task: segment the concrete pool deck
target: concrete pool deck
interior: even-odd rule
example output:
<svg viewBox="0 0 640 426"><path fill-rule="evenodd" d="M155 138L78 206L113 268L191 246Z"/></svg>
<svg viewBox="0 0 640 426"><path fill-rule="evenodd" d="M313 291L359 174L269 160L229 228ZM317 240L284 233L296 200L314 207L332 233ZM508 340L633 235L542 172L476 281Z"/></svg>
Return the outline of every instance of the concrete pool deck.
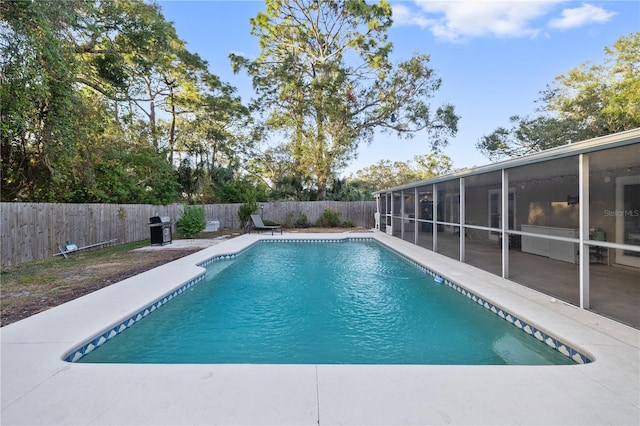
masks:
<svg viewBox="0 0 640 426"><path fill-rule="evenodd" d="M356 425L399 424L640 424L640 331L568 304L554 301L548 296L379 232L326 234L242 235L0 329L1 373L1 425L25 424L142 425L212 424L351 424ZM372 365L248 365L238 364L186 365L87 364L68 363L61 359L72 349L202 273L195 264L219 255L235 253L261 239L330 239L347 237L373 238L533 324L590 355L595 361L585 365L560 366Z"/></svg>

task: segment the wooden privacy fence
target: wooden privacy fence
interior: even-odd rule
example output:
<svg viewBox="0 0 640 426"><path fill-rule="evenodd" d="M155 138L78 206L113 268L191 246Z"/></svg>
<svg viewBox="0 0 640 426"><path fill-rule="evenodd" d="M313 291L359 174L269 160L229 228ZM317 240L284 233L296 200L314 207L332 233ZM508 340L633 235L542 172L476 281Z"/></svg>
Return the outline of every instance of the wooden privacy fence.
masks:
<svg viewBox="0 0 640 426"><path fill-rule="evenodd" d="M164 206L120 204L60 204L38 203L0 203L0 258L2 266L14 265L31 260L47 258L59 252L59 246L63 246L67 242L72 242L81 247L116 239L118 244L149 239L149 218L155 216L170 216L173 231L184 205L178 204ZM311 224L315 223L326 208L338 211L340 221L351 221L354 225L369 228L374 226L375 201L351 202L316 201L314 202L261 202L263 218L283 223L291 217L297 218L300 213L304 213ZM215 204L205 206L205 218L209 221L215 220L220 222L220 228L239 229L240 223L237 212L240 204Z"/></svg>

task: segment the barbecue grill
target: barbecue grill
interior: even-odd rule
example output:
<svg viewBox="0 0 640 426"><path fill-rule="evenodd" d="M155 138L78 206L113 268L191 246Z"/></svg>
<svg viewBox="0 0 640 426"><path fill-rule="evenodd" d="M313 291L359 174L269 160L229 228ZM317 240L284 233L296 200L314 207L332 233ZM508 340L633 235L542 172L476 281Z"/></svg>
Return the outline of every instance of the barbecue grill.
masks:
<svg viewBox="0 0 640 426"><path fill-rule="evenodd" d="M170 244L172 241L172 235L171 228L172 224L169 216L154 216L149 219L150 235L151 246L157 244L163 245L167 243Z"/></svg>

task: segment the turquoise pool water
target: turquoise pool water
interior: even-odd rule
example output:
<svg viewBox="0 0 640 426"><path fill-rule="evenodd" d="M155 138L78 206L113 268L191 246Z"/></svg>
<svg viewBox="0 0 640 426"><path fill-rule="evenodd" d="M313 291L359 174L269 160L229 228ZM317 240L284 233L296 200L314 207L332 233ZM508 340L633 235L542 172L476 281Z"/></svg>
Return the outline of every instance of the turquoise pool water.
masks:
<svg viewBox="0 0 640 426"><path fill-rule="evenodd" d="M216 261L208 267L206 279L84 357L78 362L95 363L254 363L277 364L505 364L529 365L574 364L571 360L450 288L435 281L403 258L375 242L297 243L260 243L233 259Z"/></svg>

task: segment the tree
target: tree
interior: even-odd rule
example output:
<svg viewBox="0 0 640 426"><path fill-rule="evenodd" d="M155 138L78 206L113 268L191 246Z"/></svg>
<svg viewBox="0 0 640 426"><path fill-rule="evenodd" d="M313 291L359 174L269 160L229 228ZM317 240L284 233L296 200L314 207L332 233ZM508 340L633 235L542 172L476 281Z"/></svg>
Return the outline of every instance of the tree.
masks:
<svg viewBox="0 0 640 426"><path fill-rule="evenodd" d="M68 159L73 157L76 124L73 110L78 101L73 92L76 63L73 50L65 41L67 27L75 20L76 11L70 2L55 2L46 7L40 2L21 2L0 2L0 68L1 83L0 88L0 128L2 171L2 200L12 200L21 198L28 192L33 201L47 201L64 193L67 179Z"/></svg>
<svg viewBox="0 0 640 426"><path fill-rule="evenodd" d="M174 146L176 150L194 154L198 153L202 155L203 165L227 165L238 160L251 148L253 141L249 111L241 102L240 98L235 95L235 88L223 82L218 78L209 74L204 76L199 89L179 92L171 102L172 117L182 117L172 122L171 128L178 124L181 129L176 131L174 136L177 140Z"/></svg>
<svg viewBox="0 0 640 426"><path fill-rule="evenodd" d="M498 161L505 158L519 157L551 148L573 141L584 140L594 136L588 131L582 128L579 122L571 118L560 119L546 116L539 116L534 118L513 116L509 118L512 124L511 128L500 127L489 135L482 137L476 146L480 151L492 161Z"/></svg>
<svg viewBox="0 0 640 426"><path fill-rule="evenodd" d="M424 180L433 178L438 176L442 176L451 173L453 170L453 164L451 158L443 154L438 154L430 153L432 154L414 156L414 160L416 164L415 169L418 180Z"/></svg>
<svg viewBox="0 0 640 426"><path fill-rule="evenodd" d="M361 181L348 178L340 179L338 178L333 180L332 184L329 187L327 193L327 199L335 201L362 201L373 200L373 196L369 187Z"/></svg>
<svg viewBox="0 0 640 426"><path fill-rule="evenodd" d="M546 109L557 113L561 119L575 120L581 130L589 133L591 138L640 127L640 31L626 37L622 37L615 42L612 47L605 47L606 58L603 64L584 64L572 70L568 74L556 77L556 82L544 91L542 100L546 103Z"/></svg>
<svg viewBox="0 0 640 426"><path fill-rule="evenodd" d="M583 64L558 77L542 92L540 101L543 105L539 110L545 114L533 118L514 116L510 118L512 125L509 129L500 127L489 135L482 137L476 145L479 150L493 161L508 157L519 156L574 142L640 127L640 31L616 41L612 47L605 47L606 58L603 64Z"/></svg>
<svg viewBox="0 0 640 426"><path fill-rule="evenodd" d="M264 152L254 151L251 159L245 166L248 172L264 182L270 188L270 197L272 200L303 201L311 200L316 198L316 191L309 179L302 174L299 169L295 167L295 161L293 157L291 144L283 143L272 148L268 148Z"/></svg>
<svg viewBox="0 0 640 426"><path fill-rule="evenodd" d="M252 140L247 137L247 109L234 94L235 89L208 72L206 61L187 50L172 25L164 19L157 4L141 0L85 1L16 0L0 2L0 131L2 175L0 198L4 201L168 203L178 198L178 181L185 182L185 166L175 173L173 157L194 157L193 164L202 185L196 189L187 186L188 192L211 188L210 171L218 167L231 167L235 170ZM160 111L166 112L167 120L159 119Z"/></svg>
<svg viewBox="0 0 640 426"><path fill-rule="evenodd" d="M401 161L392 162L388 160L381 160L376 164L357 171L355 176L351 176L350 181L367 189L371 192L394 187L447 174L452 171L452 163L450 158L444 154L432 154L417 156L414 157L415 166L412 161L400 162Z"/></svg>
<svg viewBox="0 0 640 426"><path fill-rule="evenodd" d="M286 146L291 150L295 169L304 177L314 182L319 199L324 199L329 182L355 155L360 142L370 142L376 129L395 133L399 136L409 137L422 130L428 134L431 147L436 150L447 144L447 139L456 132L458 119L451 104L434 109L427 103L442 84L430 67L428 55L417 55L394 66L388 58L393 46L387 39L387 30L391 24L391 7L385 0L372 5L362 0L293 0L285 2L278 0L266 0L267 10L251 20L252 34L260 38L261 55L253 62L236 55L230 55L236 73L244 67L253 78L253 84L259 96L253 105L266 115L269 129L282 133L288 140Z"/></svg>

